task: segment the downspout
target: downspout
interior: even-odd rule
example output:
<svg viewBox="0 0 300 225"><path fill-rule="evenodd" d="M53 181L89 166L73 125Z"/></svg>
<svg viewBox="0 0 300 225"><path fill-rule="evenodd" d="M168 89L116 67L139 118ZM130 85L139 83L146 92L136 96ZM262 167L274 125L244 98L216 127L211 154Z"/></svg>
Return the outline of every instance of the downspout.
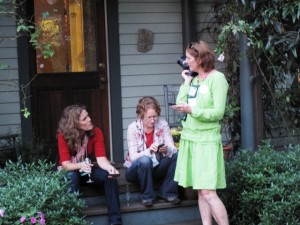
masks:
<svg viewBox="0 0 300 225"><path fill-rule="evenodd" d="M254 117L253 96L253 91L254 77L252 69L252 66L247 54L248 47L247 44L247 37L245 33L240 33L239 38L240 63L240 97L241 119L241 149L246 149L252 151L256 150L254 134Z"/></svg>
<svg viewBox="0 0 300 225"><path fill-rule="evenodd" d="M194 8L195 10L195 4L194 0L183 0L181 1L182 15L182 34L183 52L185 53L186 46L192 41L198 40L197 39L197 33L196 26L195 13Z"/></svg>

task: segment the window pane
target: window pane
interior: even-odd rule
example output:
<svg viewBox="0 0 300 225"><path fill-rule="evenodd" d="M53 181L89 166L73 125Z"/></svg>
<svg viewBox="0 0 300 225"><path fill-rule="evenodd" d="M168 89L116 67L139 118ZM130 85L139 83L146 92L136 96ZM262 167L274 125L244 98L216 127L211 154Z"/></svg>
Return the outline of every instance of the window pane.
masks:
<svg viewBox="0 0 300 225"><path fill-rule="evenodd" d="M72 72L96 71L96 46L95 29L96 19L95 10L96 8L94 0L35 0L35 13L36 27L40 34L38 38L39 47L37 48L36 53L37 73ZM45 53L49 52L49 48L54 50L54 57L45 58Z"/></svg>

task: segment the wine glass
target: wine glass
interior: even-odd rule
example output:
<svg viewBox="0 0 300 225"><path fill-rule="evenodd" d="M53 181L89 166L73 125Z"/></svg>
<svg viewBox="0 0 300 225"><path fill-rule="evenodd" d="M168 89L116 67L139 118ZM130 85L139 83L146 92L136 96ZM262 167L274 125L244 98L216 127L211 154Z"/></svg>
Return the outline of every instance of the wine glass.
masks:
<svg viewBox="0 0 300 225"><path fill-rule="evenodd" d="M129 186L127 183L126 188L125 196L126 202L127 207L130 207L130 201L131 195Z"/></svg>
<svg viewBox="0 0 300 225"><path fill-rule="evenodd" d="M85 182L88 183L92 183L95 181L91 180L91 175L89 172L88 175L89 179ZM86 159L85 157L85 162L88 166L90 163L90 161L88 157Z"/></svg>

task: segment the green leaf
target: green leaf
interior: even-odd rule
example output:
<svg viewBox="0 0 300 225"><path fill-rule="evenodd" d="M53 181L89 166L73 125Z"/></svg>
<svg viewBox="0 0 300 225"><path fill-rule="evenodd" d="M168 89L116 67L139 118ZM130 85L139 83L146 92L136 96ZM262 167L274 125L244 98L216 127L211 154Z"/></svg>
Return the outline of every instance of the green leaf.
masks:
<svg viewBox="0 0 300 225"><path fill-rule="evenodd" d="M8 64L0 63L0 70L7 69L9 68L9 65Z"/></svg>

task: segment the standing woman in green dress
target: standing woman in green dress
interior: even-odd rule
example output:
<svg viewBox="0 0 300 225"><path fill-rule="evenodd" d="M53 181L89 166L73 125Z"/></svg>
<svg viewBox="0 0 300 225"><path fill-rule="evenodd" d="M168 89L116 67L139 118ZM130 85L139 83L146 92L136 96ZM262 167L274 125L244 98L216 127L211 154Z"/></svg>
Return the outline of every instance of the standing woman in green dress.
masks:
<svg viewBox="0 0 300 225"><path fill-rule="evenodd" d="M228 86L226 79L223 73L215 70L215 59L214 54L206 42L200 41L198 42L192 42L186 49L186 58L184 63L188 64L190 70L183 70L181 75L184 80L177 97L176 104L172 108L182 113L186 114L182 121L183 128L181 137L175 176L174 178L180 186L187 187L191 187L198 191L198 204L203 225L212 225L212 217L220 225L229 225L226 208L217 194L216 190L225 188L226 185L220 122L224 115ZM196 72L196 76L191 76L191 71Z"/></svg>

